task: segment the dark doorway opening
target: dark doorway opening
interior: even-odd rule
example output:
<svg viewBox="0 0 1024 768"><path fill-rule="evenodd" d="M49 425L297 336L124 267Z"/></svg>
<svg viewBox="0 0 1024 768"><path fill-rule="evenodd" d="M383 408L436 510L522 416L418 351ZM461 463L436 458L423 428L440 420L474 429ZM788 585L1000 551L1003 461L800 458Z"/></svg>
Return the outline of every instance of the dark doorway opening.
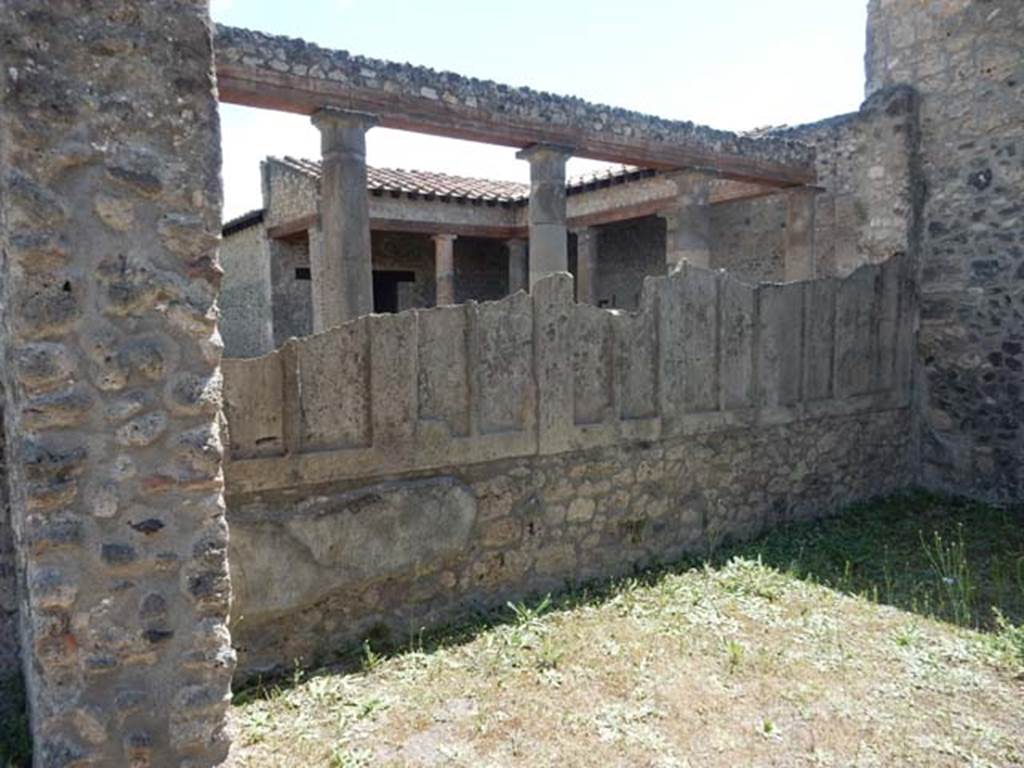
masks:
<svg viewBox="0 0 1024 768"><path fill-rule="evenodd" d="M373 275L373 312L378 313L395 313L399 311L399 283L415 283L415 273L411 271L385 270L374 270Z"/></svg>

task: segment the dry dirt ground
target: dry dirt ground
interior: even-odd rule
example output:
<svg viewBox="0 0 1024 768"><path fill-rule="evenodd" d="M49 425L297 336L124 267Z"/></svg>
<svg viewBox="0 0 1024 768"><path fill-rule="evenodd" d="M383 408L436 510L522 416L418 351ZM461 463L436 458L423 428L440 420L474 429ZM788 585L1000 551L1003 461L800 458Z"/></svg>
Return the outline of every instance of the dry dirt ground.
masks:
<svg viewBox="0 0 1024 768"><path fill-rule="evenodd" d="M241 694L233 711L235 745L230 764L240 766L619 766L661 768L739 766L1024 766L1024 631L1018 626L1024 606L1024 519L1022 510L999 511L917 497L853 512L841 522L798 527L709 559L572 594L508 607L502 621L461 629L457 636L380 655L364 646L358 670L326 669ZM974 538L949 534L971 524ZM1013 620L999 619L992 604L1000 604Z"/></svg>

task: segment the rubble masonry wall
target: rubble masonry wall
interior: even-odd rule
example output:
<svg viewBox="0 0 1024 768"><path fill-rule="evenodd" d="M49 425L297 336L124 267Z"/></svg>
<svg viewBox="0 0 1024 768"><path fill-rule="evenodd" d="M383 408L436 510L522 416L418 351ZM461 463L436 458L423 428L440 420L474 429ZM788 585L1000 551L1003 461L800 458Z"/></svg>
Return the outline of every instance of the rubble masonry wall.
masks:
<svg viewBox="0 0 1024 768"><path fill-rule="evenodd" d="M867 93L905 83L920 93L920 183L926 193L920 230L914 238L920 242L918 273L921 295L921 327L918 359L921 367L922 477L930 487L997 501L1024 500L1024 192L1024 5L1017 0L917 2L913 0L872 0L869 4L867 51Z"/></svg>
<svg viewBox="0 0 1024 768"><path fill-rule="evenodd" d="M2 233L0 356L12 529L25 574L22 664L31 710L36 765L213 765L225 758L230 741L224 725L234 660L226 622L230 593L219 430L220 382L216 305L220 272L216 257L221 209L219 133L207 3L175 0L160 3L96 0L84 14L78 4L10 0L0 5L0 88L5 106L0 116L0 217Z"/></svg>

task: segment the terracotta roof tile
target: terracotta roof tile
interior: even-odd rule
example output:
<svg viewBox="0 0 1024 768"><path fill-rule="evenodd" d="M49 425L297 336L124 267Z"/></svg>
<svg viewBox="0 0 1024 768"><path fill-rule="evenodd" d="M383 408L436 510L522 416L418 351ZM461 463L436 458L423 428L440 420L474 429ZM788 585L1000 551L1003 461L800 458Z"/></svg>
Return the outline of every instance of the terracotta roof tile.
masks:
<svg viewBox="0 0 1024 768"><path fill-rule="evenodd" d="M528 200L529 184L510 181L468 177L436 172L375 167L367 166L368 190L373 193L461 199L504 204L523 203ZM597 187L653 176L656 172L629 166L621 166L569 179L566 185L568 194L573 194ZM270 159L318 179L321 172L321 162L286 156Z"/></svg>

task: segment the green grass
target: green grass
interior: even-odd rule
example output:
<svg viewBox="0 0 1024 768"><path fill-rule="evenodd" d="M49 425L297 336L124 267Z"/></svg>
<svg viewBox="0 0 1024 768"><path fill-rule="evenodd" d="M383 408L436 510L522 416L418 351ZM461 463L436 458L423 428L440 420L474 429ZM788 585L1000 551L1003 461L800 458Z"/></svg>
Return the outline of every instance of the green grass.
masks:
<svg viewBox="0 0 1024 768"><path fill-rule="evenodd" d="M600 583L568 586L563 593L515 603L436 632L420 633L403 647L364 644L343 664L249 689L237 696L234 717L240 732L232 759L237 766L306 765L356 766L617 764L674 765L795 764L1024 765L1024 626L1024 508L1002 509L917 492L851 508L831 519L779 528L756 541L723 547L710 555Z"/></svg>
<svg viewBox="0 0 1024 768"><path fill-rule="evenodd" d="M1000 629L996 609L1008 623L1024 624L1024 507L1000 508L969 501L917 492L851 507L838 516L817 522L779 527L755 542L722 550L713 557L715 563L736 555L757 558L773 568L836 590L965 627L986 630Z"/></svg>
<svg viewBox="0 0 1024 768"><path fill-rule="evenodd" d="M755 541L725 546L709 555L603 582L568 586L561 594L517 602L435 632L421 632L398 648L372 639L353 649L344 664L247 688L236 695L236 765L324 765L329 766L618 764L673 765L680 754L700 765L795 763L845 765L854 762L909 765L1024 765L1024 560L1024 507L1002 508L915 492L849 508L831 519L780 527ZM26 718L0 716L0 767L28 765L31 753ZM0 682L0 699L23 713L24 695L18 678Z"/></svg>

